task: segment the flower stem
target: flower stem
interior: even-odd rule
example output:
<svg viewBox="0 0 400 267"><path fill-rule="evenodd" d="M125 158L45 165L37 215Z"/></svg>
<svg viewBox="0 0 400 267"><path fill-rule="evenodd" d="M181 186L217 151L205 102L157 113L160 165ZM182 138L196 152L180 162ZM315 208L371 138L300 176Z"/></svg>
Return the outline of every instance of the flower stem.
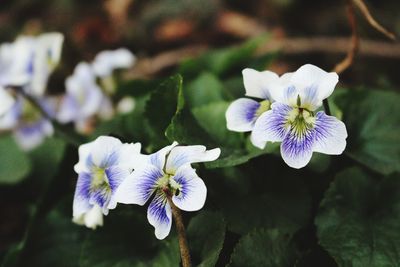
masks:
<svg viewBox="0 0 400 267"><path fill-rule="evenodd" d="M173 203L170 195L167 195L167 200L171 207L173 216L175 221L176 228L178 233L179 244L182 262L182 266L185 267L191 267L191 260L189 248L187 241L185 228L180 210Z"/></svg>

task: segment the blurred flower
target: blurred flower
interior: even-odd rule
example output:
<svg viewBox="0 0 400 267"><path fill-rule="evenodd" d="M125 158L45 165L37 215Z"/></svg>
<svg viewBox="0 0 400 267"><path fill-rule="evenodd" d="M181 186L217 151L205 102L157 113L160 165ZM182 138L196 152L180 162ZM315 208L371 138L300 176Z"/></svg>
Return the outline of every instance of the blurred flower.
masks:
<svg viewBox="0 0 400 267"><path fill-rule="evenodd" d="M13 105L15 102L14 98L2 87L0 85L0 117L4 115Z"/></svg>
<svg viewBox="0 0 400 267"><path fill-rule="evenodd" d="M57 118L62 123L74 122L78 132L86 132L88 122L90 121L93 116L100 115L107 116L107 113L112 113L112 106L111 102L96 82L96 78L91 67L88 63L80 62L76 67L72 76L68 77L65 83L66 89L66 93L61 102Z"/></svg>
<svg viewBox="0 0 400 267"><path fill-rule="evenodd" d="M8 130L13 131L14 138L20 147L24 150L31 150L41 144L46 137L53 135L54 130L50 121L43 115L39 109L26 99L20 96L18 96L15 102L9 110L4 115L0 117L0 130ZM44 98L36 101L46 113L50 116L54 114L51 104L48 99Z"/></svg>
<svg viewBox="0 0 400 267"><path fill-rule="evenodd" d="M259 72L248 68L243 70L243 79L246 92L246 96L262 99L260 102L249 98L240 98L231 103L226 112L227 128L232 131L241 132L247 132L253 130L256 120L265 112L270 109L271 101L271 96L270 91L273 86L281 80L278 75L270 71ZM259 145L254 143L255 146Z"/></svg>
<svg viewBox="0 0 400 267"><path fill-rule="evenodd" d="M79 161L74 167L75 172L78 173L78 177L73 204L73 221L78 224L83 224L90 228L96 228L96 226L103 224L103 214L107 215L110 209L114 209L117 204L115 194L117 189L125 178L129 176L134 167L140 164L140 151L141 147L140 143L133 144L124 144L119 140L113 137L105 136L100 136L95 141L79 146Z"/></svg>
<svg viewBox="0 0 400 267"><path fill-rule="evenodd" d="M271 105L271 110L263 113L255 123L252 134L252 138L259 148L263 148L267 141L274 142L282 142L281 147L281 153L284 160L290 167L297 168L302 168L310 161L313 152L318 152L333 155L337 155L342 153L346 146L347 131L345 125L335 117L326 115L323 111L315 112L322 105L322 101L331 95L338 81L338 75L335 73L328 73L317 67L309 64L301 67L294 73L287 74L285 78L285 83L278 84L270 92L272 97L276 102Z"/></svg>
<svg viewBox="0 0 400 267"><path fill-rule="evenodd" d="M191 163L212 161L217 159L221 153L219 148L208 150L203 146L178 146L175 141L174 143L149 156L146 162L132 173L128 178L123 181L117 192L117 201L121 203L143 205L155 194L147 210L147 216L149 221L155 228L155 234L158 239L163 239L169 234L172 223L171 207L166 196L171 197L173 204L182 210L189 211L195 211L201 209L205 202L207 191L206 187L202 179L198 177L195 170L191 167Z"/></svg>
<svg viewBox="0 0 400 267"><path fill-rule="evenodd" d="M136 57L128 49L120 48L116 50L109 50L103 51L97 54L92 64L93 70L96 75L103 78L112 75L112 72L116 69L126 68L130 68L136 62Z"/></svg>
<svg viewBox="0 0 400 267"><path fill-rule="evenodd" d="M62 44L64 38L62 34L58 33L45 33L36 37L30 36L19 36L14 43L5 43L0 46L0 85L7 87L22 87L29 95L41 96L45 91L49 77L59 62L61 55Z"/></svg>
<svg viewBox="0 0 400 267"><path fill-rule="evenodd" d="M118 102L117 106L116 110L117 108L118 113L122 114L126 114L129 113L134 110L135 106L135 101L133 97L127 96L123 98Z"/></svg>

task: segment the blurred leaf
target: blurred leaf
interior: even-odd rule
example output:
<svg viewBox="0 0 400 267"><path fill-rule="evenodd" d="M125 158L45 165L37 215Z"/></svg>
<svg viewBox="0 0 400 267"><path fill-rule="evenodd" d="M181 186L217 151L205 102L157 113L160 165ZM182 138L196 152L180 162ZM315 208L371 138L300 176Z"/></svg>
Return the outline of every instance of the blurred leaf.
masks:
<svg viewBox="0 0 400 267"><path fill-rule="evenodd" d="M118 210L110 212L110 215L105 218L105 225L95 231L90 232L84 243L82 248L80 266L100 267L117 266L122 267L126 266L132 267L146 266L161 267L172 267L179 266L180 258L178 243L177 239L171 234L165 240L160 241L155 238L154 232L154 228L148 223L143 209L137 209L133 213L132 206L127 206L123 207L119 206Z"/></svg>
<svg viewBox="0 0 400 267"><path fill-rule="evenodd" d="M32 177L38 178L37 182L45 183L55 175L58 170L58 167L63 158L65 150L66 144L64 141L58 138L47 138L45 142L35 149L29 153L33 167Z"/></svg>
<svg viewBox="0 0 400 267"><path fill-rule="evenodd" d="M22 181L29 173L31 169L31 163L29 159L26 154L22 151L20 149L11 136L2 136L0 139L0 184L9 184L7 185L15 184Z"/></svg>
<svg viewBox="0 0 400 267"><path fill-rule="evenodd" d="M381 266L398 266L400 262L400 193L400 177L389 177L379 180L368 175L358 168L351 168L340 173L331 184L321 204L315 221L319 242L335 259L339 266L347 267Z"/></svg>
<svg viewBox="0 0 400 267"><path fill-rule="evenodd" d="M291 236L288 234L277 229L263 230L265 229L255 229L255 230L241 238L236 246L232 255L229 267L240 267L244 266L249 267L258 267L262 266L269 267L288 267L294 266L297 258L297 252L291 240Z"/></svg>
<svg viewBox="0 0 400 267"><path fill-rule="evenodd" d="M186 78L190 79L194 77L199 73L204 71L208 71L218 76L222 76L226 74L234 69L238 67L242 67L249 59L253 54L260 44L264 43L267 38L266 36L262 36L250 40L241 45L236 47L232 47L215 50L208 52L197 58L193 59L189 59L183 62L179 68L179 72Z"/></svg>
<svg viewBox="0 0 400 267"><path fill-rule="evenodd" d="M223 100L223 85L216 76L210 73L205 72L201 74L192 82L184 90L184 94L190 107L196 107L200 106L214 102L221 101Z"/></svg>
<svg viewBox="0 0 400 267"><path fill-rule="evenodd" d="M145 80L139 79L136 79L132 80L122 81L118 84L117 89L117 96L121 97L128 96L138 97L143 96L150 93L156 89L159 85L161 81L158 79Z"/></svg>
<svg viewBox="0 0 400 267"><path fill-rule="evenodd" d="M187 229L188 235L188 239L193 263L194 262L201 262L196 266L203 267L211 267L215 266L224 243L226 224L222 215L215 212L203 211L192 219Z"/></svg>
<svg viewBox="0 0 400 267"><path fill-rule="evenodd" d="M345 149L348 155L369 168L384 174L389 174L400 170L400 104L400 94L394 92L365 90L348 90L335 97L335 102L343 111L343 119L348 130L348 147Z"/></svg>

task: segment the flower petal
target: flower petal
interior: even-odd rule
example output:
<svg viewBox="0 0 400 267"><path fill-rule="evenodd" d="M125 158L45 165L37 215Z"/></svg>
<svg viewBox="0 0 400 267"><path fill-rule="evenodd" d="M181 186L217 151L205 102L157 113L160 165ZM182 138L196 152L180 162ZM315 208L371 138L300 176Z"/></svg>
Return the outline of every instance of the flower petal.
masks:
<svg viewBox="0 0 400 267"><path fill-rule="evenodd" d="M189 211L196 211L201 209L204 205L206 198L207 193L207 189L202 179L198 177L194 169L189 166L184 166L179 168L177 172L173 178L181 187L179 191L179 194L172 197L172 200L177 207L182 210Z"/></svg>
<svg viewBox="0 0 400 267"><path fill-rule="evenodd" d="M105 168L114 165L118 163L119 155L119 149L123 146L120 140L116 138L109 136L99 136L94 142L91 155L92 155L92 160L95 165L101 168Z"/></svg>
<svg viewBox="0 0 400 267"><path fill-rule="evenodd" d="M313 129L305 129L299 133L297 129L292 126L288 133L286 135L281 145L281 155L284 160L290 167L298 169L303 167L307 165L310 160L312 156L312 152L314 141L314 133L315 133Z"/></svg>
<svg viewBox="0 0 400 267"><path fill-rule="evenodd" d="M161 240L168 236L171 229L172 221L172 217L171 208L165 196L162 192L158 192L155 196L148 208L147 215L149 222L155 229L155 234L157 238Z"/></svg>
<svg viewBox="0 0 400 267"><path fill-rule="evenodd" d="M18 144L23 150L28 151L33 149L40 145L44 140L47 137L52 135L54 131L52 124L46 119L44 119L32 124L24 125L17 129L17 130L14 134L15 139Z"/></svg>
<svg viewBox="0 0 400 267"><path fill-rule="evenodd" d="M151 154L149 158L149 162L156 167L161 170L165 168L164 167L166 159L167 154L176 146L179 144L177 142L173 142L173 144L169 146L167 146L160 150L155 153Z"/></svg>
<svg viewBox="0 0 400 267"><path fill-rule="evenodd" d="M255 97L263 99L271 99L270 93L271 87L273 87L275 83L279 81L279 76L273 72L269 71L260 72L253 69L247 68L242 71L244 84L246 91L246 95L251 97Z"/></svg>
<svg viewBox="0 0 400 267"><path fill-rule="evenodd" d="M127 49L122 48L115 50L111 51L109 50L100 52L95 58L92 66L95 74L101 77L111 76L113 69L124 68L129 68L135 63L136 59L134 55Z"/></svg>
<svg viewBox="0 0 400 267"><path fill-rule="evenodd" d="M220 156L221 150L217 148L210 150L206 150L206 146L197 145L192 146L178 146L173 148L169 154L167 158L166 169L167 174L174 174L182 165L200 162L206 162L216 160Z"/></svg>
<svg viewBox="0 0 400 267"><path fill-rule="evenodd" d="M143 166L149 162L149 157L148 155L144 155L140 153L141 147L141 143L137 143L123 144L120 149L119 155L118 166L120 166L130 170L139 168Z"/></svg>
<svg viewBox="0 0 400 267"><path fill-rule="evenodd" d="M85 213L89 210L91 209L92 205L89 204L90 193L91 181L91 175L88 173L84 172L79 174L76 186L73 204L73 217L78 217Z"/></svg>
<svg viewBox="0 0 400 267"><path fill-rule="evenodd" d="M140 169L136 170L122 182L118 189L116 193L116 201L122 203L129 204L133 204L144 205L155 191L157 180L163 176L161 169L149 164Z"/></svg>
<svg viewBox="0 0 400 267"><path fill-rule="evenodd" d="M226 112L227 128L232 131L243 132L251 131L257 118L257 111L260 106L260 103L254 100L245 98L241 98L231 103Z"/></svg>
<svg viewBox="0 0 400 267"><path fill-rule="evenodd" d="M338 81L338 75L333 72L329 73L315 66L310 64L306 64L301 67L295 72L291 78L292 85L296 87L299 92L302 104L302 106L311 110L315 110L317 108L322 105L322 101L331 95Z"/></svg>
<svg viewBox="0 0 400 267"><path fill-rule="evenodd" d="M93 229L93 230L97 228L97 226L103 226L103 216L102 209L98 205L94 205L92 208L85 213L73 218L73 222L80 225L84 225L89 228Z"/></svg>
<svg viewBox="0 0 400 267"><path fill-rule="evenodd" d="M78 152L79 158L79 160L77 164L75 164L74 169L76 173L86 172L90 172L90 168L92 164L90 156L92 148L94 144L94 141L79 146Z"/></svg>
<svg viewBox="0 0 400 267"><path fill-rule="evenodd" d="M111 198L107 208L109 209L113 209L115 208L117 204L116 195L117 190L123 181L128 177L129 177L130 173L129 169L123 168L122 167L118 165L119 166L112 166L104 170L111 190Z"/></svg>
<svg viewBox="0 0 400 267"><path fill-rule="evenodd" d="M315 136L315 141L313 151L333 155L337 155L342 154L346 146L347 131L344 123L333 116L328 116L323 111L316 113Z"/></svg>
<svg viewBox="0 0 400 267"><path fill-rule="evenodd" d="M276 102L274 102L271 107L272 109L262 114L256 122L253 130L251 136L251 140L254 146L264 149L266 142L279 142L283 140L288 130L287 123L287 117L290 112L293 108L287 105Z"/></svg>

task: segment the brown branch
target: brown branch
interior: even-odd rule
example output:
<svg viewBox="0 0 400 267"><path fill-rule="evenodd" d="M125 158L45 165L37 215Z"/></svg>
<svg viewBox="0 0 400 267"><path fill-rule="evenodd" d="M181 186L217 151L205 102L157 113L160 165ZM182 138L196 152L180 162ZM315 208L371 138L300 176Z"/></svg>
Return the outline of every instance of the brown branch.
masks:
<svg viewBox="0 0 400 267"><path fill-rule="evenodd" d="M343 72L349 67L350 67L354 60L354 58L358 50L359 46L359 38L357 30L357 25L355 16L354 7L352 1L353 0L347 0L347 6L346 4L347 14L352 33L350 45L350 47L345 58L334 67L333 72L335 72L339 74Z"/></svg>
<svg viewBox="0 0 400 267"><path fill-rule="evenodd" d="M170 204L178 235L180 251L181 254L182 264L183 267L191 267L191 260L189 248L187 241L185 228L180 210L174 204L169 194L166 194L167 196L168 203Z"/></svg>
<svg viewBox="0 0 400 267"><path fill-rule="evenodd" d="M376 21L370 12L363 0L353 0L354 3L359 9L369 24L378 31L385 35L387 37L393 40L396 40L396 35L386 29L380 24Z"/></svg>

